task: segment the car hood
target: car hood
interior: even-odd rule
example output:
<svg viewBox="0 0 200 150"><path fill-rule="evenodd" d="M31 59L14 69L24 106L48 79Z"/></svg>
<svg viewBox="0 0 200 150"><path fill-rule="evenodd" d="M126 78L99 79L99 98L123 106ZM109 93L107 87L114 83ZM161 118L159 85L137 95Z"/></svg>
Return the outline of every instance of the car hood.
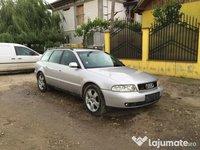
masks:
<svg viewBox="0 0 200 150"><path fill-rule="evenodd" d="M107 77L108 78L115 81L119 84L137 84L150 82L158 80L156 76L133 69L126 67L113 67L111 68L103 68L93 69L89 70L96 74Z"/></svg>

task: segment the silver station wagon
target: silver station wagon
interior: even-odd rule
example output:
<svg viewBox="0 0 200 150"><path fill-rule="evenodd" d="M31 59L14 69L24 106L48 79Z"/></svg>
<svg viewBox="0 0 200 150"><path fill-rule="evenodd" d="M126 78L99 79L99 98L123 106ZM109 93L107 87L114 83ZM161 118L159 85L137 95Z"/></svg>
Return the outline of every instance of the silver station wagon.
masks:
<svg viewBox="0 0 200 150"><path fill-rule="evenodd" d="M89 112L95 115L99 115L103 114L106 110L106 106L112 107L125 108L133 108L145 106L158 102L162 94L162 89L159 84L158 78L152 75L133 69L127 67L121 62L116 58L102 51L87 49L52 49L46 51L41 60L36 63L35 71L37 79L38 87L41 92L45 92L48 88L50 86L77 94L83 99L86 107Z"/></svg>

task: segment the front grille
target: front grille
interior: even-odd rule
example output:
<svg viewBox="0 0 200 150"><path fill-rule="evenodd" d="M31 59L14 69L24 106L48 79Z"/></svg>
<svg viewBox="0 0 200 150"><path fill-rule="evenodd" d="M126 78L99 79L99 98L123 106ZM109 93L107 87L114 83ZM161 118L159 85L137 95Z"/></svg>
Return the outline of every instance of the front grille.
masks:
<svg viewBox="0 0 200 150"><path fill-rule="evenodd" d="M138 84L138 88L140 91L145 90L149 90L157 87L157 82L155 81L156 82L151 82L140 84Z"/></svg>

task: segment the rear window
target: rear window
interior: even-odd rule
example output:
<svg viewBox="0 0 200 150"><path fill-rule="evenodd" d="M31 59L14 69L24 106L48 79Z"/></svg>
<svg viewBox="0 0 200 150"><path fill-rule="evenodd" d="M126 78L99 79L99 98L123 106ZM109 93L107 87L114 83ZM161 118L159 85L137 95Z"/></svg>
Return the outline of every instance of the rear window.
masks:
<svg viewBox="0 0 200 150"><path fill-rule="evenodd" d="M45 61L49 61L48 60L51 55L53 51L47 50L44 54L42 58L41 59L41 60Z"/></svg>
<svg viewBox="0 0 200 150"><path fill-rule="evenodd" d="M49 62L58 63L59 63L62 55L63 51L59 51L58 50L54 51L52 55L50 57Z"/></svg>

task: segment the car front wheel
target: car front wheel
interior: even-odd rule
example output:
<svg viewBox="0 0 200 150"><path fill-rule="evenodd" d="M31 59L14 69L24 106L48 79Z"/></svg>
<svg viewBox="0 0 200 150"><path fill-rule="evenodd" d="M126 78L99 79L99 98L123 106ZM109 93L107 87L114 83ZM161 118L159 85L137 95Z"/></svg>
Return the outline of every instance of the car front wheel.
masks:
<svg viewBox="0 0 200 150"><path fill-rule="evenodd" d="M83 97L86 108L89 112L97 116L99 116L105 113L106 111L105 105L105 101L102 93L100 89L95 85L91 84L92 85L89 85L85 88Z"/></svg>
<svg viewBox="0 0 200 150"><path fill-rule="evenodd" d="M39 72L41 73L38 73L37 80L38 87L41 92L45 92L47 89L47 84L44 76L43 73Z"/></svg>

